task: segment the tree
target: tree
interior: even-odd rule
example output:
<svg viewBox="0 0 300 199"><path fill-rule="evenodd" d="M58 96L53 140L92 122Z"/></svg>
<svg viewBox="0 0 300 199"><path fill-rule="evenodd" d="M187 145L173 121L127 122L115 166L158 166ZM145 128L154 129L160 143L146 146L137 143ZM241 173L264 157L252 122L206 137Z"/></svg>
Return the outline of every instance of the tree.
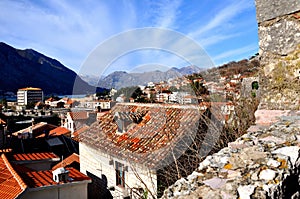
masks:
<svg viewBox="0 0 300 199"><path fill-rule="evenodd" d="M177 92L178 91L177 87L173 86L172 85L169 89L169 91L173 92Z"/></svg>
<svg viewBox="0 0 300 199"><path fill-rule="evenodd" d="M105 97L109 95L110 91L108 89L104 89L98 92L96 92L96 97L104 98Z"/></svg>
<svg viewBox="0 0 300 199"><path fill-rule="evenodd" d="M0 103L3 107L7 108L7 101L5 97L1 99L0 98Z"/></svg>
<svg viewBox="0 0 300 199"><path fill-rule="evenodd" d="M118 90L114 96L116 96L115 98L123 94L126 98L126 101L130 100L129 99L135 91L135 90L139 88L138 86L134 86L132 87L125 87Z"/></svg>
<svg viewBox="0 0 300 199"><path fill-rule="evenodd" d="M141 89L139 88L141 87L137 87L134 92L133 92L131 96L133 99L137 99L142 97L143 93Z"/></svg>

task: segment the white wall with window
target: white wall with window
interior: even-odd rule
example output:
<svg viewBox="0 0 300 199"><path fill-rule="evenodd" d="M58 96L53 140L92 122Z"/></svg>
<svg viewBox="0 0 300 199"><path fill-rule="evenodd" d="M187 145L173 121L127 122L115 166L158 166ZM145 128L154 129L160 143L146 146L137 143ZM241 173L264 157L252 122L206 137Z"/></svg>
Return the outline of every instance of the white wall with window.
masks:
<svg viewBox="0 0 300 199"><path fill-rule="evenodd" d="M79 143L80 159L80 171L88 175L94 175L98 177L100 181L105 176L107 179L107 188L114 187L115 191L110 191L114 198L121 198L134 195L134 192L138 192L138 190L145 190L145 184L151 192L155 194L157 189L157 179L156 172L148 169L139 164L131 165L127 162L111 156L99 150L95 150L95 149L81 142ZM150 194L147 195L151 198ZM92 184L88 186L94 186ZM101 194L99 191L99 195Z"/></svg>

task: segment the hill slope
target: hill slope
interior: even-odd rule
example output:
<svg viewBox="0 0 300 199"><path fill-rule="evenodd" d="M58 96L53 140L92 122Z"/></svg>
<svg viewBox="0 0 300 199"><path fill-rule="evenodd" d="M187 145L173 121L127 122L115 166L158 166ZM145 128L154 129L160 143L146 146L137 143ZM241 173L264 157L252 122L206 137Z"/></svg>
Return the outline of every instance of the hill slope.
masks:
<svg viewBox="0 0 300 199"><path fill-rule="evenodd" d="M142 85L147 85L148 82L156 82L165 81L169 79L180 77L184 75L196 73L200 72L199 68L195 66L189 66L178 69L179 68L172 68L164 72L156 70L156 71L147 72L141 73L129 73L122 71L117 71L110 74L102 79L99 80L98 85L98 86L106 88L114 88L118 89L124 87Z"/></svg>
<svg viewBox="0 0 300 199"><path fill-rule="evenodd" d="M0 41L0 72L1 76L0 81L0 90L5 91L9 91L16 92L19 88L26 87L39 87L43 89L44 93L49 94L53 93L58 94L73 94L73 87L75 80L79 88L77 89L76 94L84 94L90 92L95 92L95 87L90 86L80 78L79 78L75 72L69 69L56 60L48 57L42 54L31 49L22 50L16 49Z"/></svg>

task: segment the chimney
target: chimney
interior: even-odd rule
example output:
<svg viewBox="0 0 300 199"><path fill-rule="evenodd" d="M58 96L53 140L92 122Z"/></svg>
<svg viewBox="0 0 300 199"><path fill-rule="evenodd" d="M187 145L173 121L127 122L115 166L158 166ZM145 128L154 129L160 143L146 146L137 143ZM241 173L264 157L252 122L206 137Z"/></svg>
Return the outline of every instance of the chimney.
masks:
<svg viewBox="0 0 300 199"><path fill-rule="evenodd" d="M69 178L69 171L62 167L58 168L56 170L52 171L53 175L53 180L58 183L61 182L67 182Z"/></svg>

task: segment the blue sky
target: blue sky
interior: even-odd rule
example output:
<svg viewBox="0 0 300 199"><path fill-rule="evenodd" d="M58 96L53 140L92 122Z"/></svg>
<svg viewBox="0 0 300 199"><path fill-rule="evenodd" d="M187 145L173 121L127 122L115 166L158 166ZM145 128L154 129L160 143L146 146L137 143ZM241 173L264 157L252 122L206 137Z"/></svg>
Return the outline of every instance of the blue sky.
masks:
<svg viewBox="0 0 300 199"><path fill-rule="evenodd" d="M104 42L124 32L139 28L151 27L172 30L185 36L197 43L209 57L216 66L232 61L248 58L258 52L258 39L254 0L83 0L50 0L46 1L20 0L16 1L8 0L0 0L0 37L2 41L17 48L31 48L58 60L76 72L82 73L95 74L93 68L82 70L90 54ZM187 65L180 57L164 50L152 49L143 49L129 52L120 57L115 58L111 64L105 68L105 74L117 70L125 70L130 71L135 68L143 68L153 69L155 64L168 67L181 67ZM98 55L99 60L103 59L103 55ZM208 67L204 64L198 67ZM122 46L122 40L118 44Z"/></svg>

